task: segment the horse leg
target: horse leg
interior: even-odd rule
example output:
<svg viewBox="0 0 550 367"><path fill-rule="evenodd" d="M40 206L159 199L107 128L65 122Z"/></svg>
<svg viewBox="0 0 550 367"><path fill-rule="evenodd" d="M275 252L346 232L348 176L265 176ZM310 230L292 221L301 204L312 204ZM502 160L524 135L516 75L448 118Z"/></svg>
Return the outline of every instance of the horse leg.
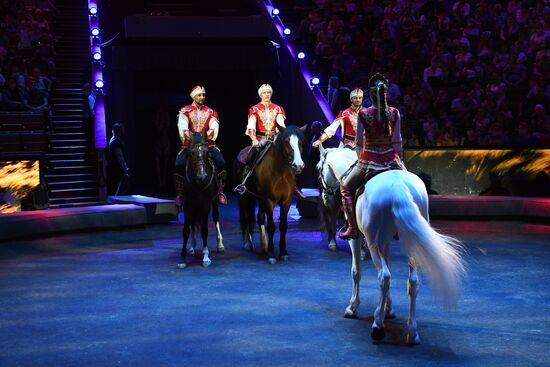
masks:
<svg viewBox="0 0 550 367"><path fill-rule="evenodd" d="M268 237L267 254L268 262L271 264L275 264L277 261L274 254L274 246L273 239L276 226L275 225L273 217L273 212L274 202L269 201L267 205L265 206L267 218L267 231Z"/></svg>
<svg viewBox="0 0 550 367"><path fill-rule="evenodd" d="M287 217L291 202L290 200L284 203L280 206L279 229L280 233L279 252L279 259L283 261L288 261L288 254L286 248L286 236L288 225L288 219Z"/></svg>
<svg viewBox="0 0 550 367"><path fill-rule="evenodd" d="M374 313L374 319L371 330L371 338L374 340L382 340L385 336L384 324L385 314L385 307L387 300L387 294L388 294L391 277L390 272L383 255L381 254L378 246L369 244L369 249L372 260L377 270L380 293L379 303Z"/></svg>
<svg viewBox="0 0 550 367"><path fill-rule="evenodd" d="M215 224L216 229L217 233L217 251L218 253L222 253L226 250L223 244L223 237L220 229L219 218L219 206L217 202L213 204L212 213L212 218Z"/></svg>
<svg viewBox="0 0 550 367"><path fill-rule="evenodd" d="M366 252L365 250L367 246L366 242L363 238L361 241L360 251L360 255L361 261L364 261L366 257Z"/></svg>
<svg viewBox="0 0 550 367"><path fill-rule="evenodd" d="M253 227L253 222L252 218L254 217L253 206L247 198L243 198L239 197L239 213L241 230L243 242L243 247L249 251L253 251L252 235ZM252 211L249 209L252 205Z"/></svg>
<svg viewBox="0 0 550 367"><path fill-rule="evenodd" d="M416 301L418 289L418 275L416 270L414 266L414 260L410 258L409 265L409 275L408 282L409 310L409 316L407 324L407 343L413 345L420 343L420 338L417 331L416 314L415 316L416 306Z"/></svg>
<svg viewBox="0 0 550 367"><path fill-rule="evenodd" d="M348 305L344 313L344 317L349 318L357 318L357 309L360 303L359 290L359 286L361 278L362 272L362 266L360 257L360 253L361 239L351 239L349 243L352 254L352 261L351 274L353 286L352 291L352 295Z"/></svg>
<svg viewBox="0 0 550 367"><path fill-rule="evenodd" d="M340 207L336 204L334 202L331 206L326 208L327 212L327 219L326 226L328 234L328 241L329 239L328 248L331 251L337 251L338 249L336 241L336 229L337 213ZM336 201L335 199L332 200Z"/></svg>
<svg viewBox="0 0 550 367"><path fill-rule="evenodd" d="M387 295L385 307L385 318L388 319L395 319L396 317L395 313L392 307L391 290L390 292L391 286L391 281L390 283ZM391 244L392 243L388 242L383 246L383 250L382 253L384 254L384 258L387 266L389 267L390 262Z"/></svg>
<svg viewBox="0 0 550 367"><path fill-rule="evenodd" d="M190 234L191 244L188 249L190 256L195 256L196 254L196 229L194 225L192 226L190 226Z"/></svg>
<svg viewBox="0 0 550 367"><path fill-rule="evenodd" d="M187 253L187 245L190 233L190 222L187 215L186 217L185 215L184 225L182 230L183 242L183 243L180 256L180 261L178 264L178 268L182 269L186 267L187 267L187 265L185 261Z"/></svg>
<svg viewBox="0 0 550 367"><path fill-rule="evenodd" d="M211 265L211 261L209 257L209 250L207 245L208 229L208 218L209 210L208 210L202 215L201 222L201 235L203 243L203 267L207 267Z"/></svg>
<svg viewBox="0 0 550 367"><path fill-rule="evenodd" d="M265 204L261 203L260 202L259 209L257 215L257 220L259 228L260 234L260 248L262 253L267 253L268 249L268 242L266 234L265 222L266 212Z"/></svg>

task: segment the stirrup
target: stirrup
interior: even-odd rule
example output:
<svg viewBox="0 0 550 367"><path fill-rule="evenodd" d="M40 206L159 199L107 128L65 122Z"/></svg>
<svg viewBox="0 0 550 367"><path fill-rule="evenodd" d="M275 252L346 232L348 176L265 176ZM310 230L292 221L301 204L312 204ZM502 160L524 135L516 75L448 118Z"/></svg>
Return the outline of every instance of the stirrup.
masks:
<svg viewBox="0 0 550 367"><path fill-rule="evenodd" d="M241 183L242 184L237 185L234 190L237 194L242 195L246 192L246 187L245 185Z"/></svg>

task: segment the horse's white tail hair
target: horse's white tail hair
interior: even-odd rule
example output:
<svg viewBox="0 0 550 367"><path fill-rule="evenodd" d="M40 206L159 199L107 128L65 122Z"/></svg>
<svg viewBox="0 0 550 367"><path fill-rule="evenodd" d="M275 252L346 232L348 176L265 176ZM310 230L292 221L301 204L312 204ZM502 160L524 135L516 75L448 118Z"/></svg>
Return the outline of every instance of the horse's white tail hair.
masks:
<svg viewBox="0 0 550 367"><path fill-rule="evenodd" d="M412 257L415 265L425 272L436 295L441 296L447 306L455 305L465 272L465 265L462 257L463 247L460 241L455 238L443 235L434 230L428 222L421 214L407 186L401 181L395 184L403 187L394 191L392 210L400 239L409 257Z"/></svg>

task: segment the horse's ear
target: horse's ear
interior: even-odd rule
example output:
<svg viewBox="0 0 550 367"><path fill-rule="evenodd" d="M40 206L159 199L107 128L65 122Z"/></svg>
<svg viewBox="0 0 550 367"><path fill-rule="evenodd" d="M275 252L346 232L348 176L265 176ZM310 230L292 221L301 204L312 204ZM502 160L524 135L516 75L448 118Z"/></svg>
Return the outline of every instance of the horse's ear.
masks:
<svg viewBox="0 0 550 367"><path fill-rule="evenodd" d="M284 133L284 132L286 128L280 125L277 125L277 127L280 133Z"/></svg>
<svg viewBox="0 0 550 367"><path fill-rule="evenodd" d="M307 129L307 124L305 124L299 128L302 132L303 133L305 134Z"/></svg>

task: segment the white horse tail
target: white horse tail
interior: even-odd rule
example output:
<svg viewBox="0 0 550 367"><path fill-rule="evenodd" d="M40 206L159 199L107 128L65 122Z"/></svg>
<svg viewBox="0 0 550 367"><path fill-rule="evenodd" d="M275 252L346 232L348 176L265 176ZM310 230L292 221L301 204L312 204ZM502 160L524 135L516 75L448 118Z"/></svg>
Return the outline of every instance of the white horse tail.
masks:
<svg viewBox="0 0 550 367"><path fill-rule="evenodd" d="M393 197L392 210L400 239L407 253L414 260L414 266L419 268L426 272L431 285L436 295L441 296L447 306L454 305L465 274L465 265L462 257L463 247L460 241L455 238L443 235L434 230L428 222L422 215L414 200L409 188L402 181L394 183L398 188L393 191Z"/></svg>

